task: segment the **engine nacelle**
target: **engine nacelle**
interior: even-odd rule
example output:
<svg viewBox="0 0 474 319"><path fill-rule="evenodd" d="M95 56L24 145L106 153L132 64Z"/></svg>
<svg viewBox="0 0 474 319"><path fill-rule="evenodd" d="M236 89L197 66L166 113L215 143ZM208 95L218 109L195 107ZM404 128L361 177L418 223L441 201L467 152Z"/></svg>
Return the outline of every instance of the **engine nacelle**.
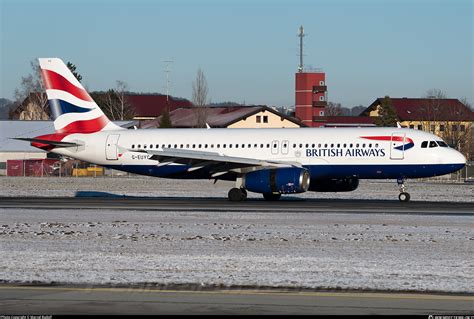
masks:
<svg viewBox="0 0 474 319"><path fill-rule="evenodd" d="M353 191L358 188L359 183L359 179L355 178L345 178L341 179L337 179L317 180L311 180L311 186L309 187L309 191L322 192L344 192Z"/></svg>
<svg viewBox="0 0 474 319"><path fill-rule="evenodd" d="M243 176L243 187L252 192L265 194L276 193L284 194L295 193L302 193L308 190L310 183L310 174L306 169L300 168L280 168L276 169L267 169L250 172Z"/></svg>

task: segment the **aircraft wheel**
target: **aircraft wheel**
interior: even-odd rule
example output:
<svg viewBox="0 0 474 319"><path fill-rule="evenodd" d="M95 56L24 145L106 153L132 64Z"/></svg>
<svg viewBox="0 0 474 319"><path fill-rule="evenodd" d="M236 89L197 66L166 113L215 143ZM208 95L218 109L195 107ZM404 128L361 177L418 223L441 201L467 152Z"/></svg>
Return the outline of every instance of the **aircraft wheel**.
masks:
<svg viewBox="0 0 474 319"><path fill-rule="evenodd" d="M399 198L400 202L406 202L410 201L410 194L406 192L402 192L399 194Z"/></svg>
<svg viewBox="0 0 474 319"><path fill-rule="evenodd" d="M276 201L280 199L281 198L281 194L280 193L276 194L270 193L264 193L263 196L265 200L270 201Z"/></svg>
<svg viewBox="0 0 474 319"><path fill-rule="evenodd" d="M232 188L228 193L228 197L229 201L241 201L245 200L247 196L246 191L239 188Z"/></svg>

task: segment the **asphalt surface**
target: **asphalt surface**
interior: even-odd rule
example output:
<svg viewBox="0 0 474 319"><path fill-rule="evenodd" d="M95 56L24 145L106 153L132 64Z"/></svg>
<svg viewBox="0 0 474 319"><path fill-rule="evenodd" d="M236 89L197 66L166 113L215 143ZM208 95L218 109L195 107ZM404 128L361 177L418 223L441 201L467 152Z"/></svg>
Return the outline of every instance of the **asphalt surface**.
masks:
<svg viewBox="0 0 474 319"><path fill-rule="evenodd" d="M464 295L397 294L381 293L290 291L227 290L197 291L160 290L145 288L103 288L81 287L42 287L0 286L0 315L57 314L134 314L138 315L153 314L238 314L245 315L254 314L277 315L295 314L362 315L380 314L387 315L413 314L420 315L465 315L474 313L474 296Z"/></svg>
<svg viewBox="0 0 474 319"><path fill-rule="evenodd" d="M159 197L155 198L145 197L0 197L0 208L30 208L61 209L113 209L136 210L167 211L192 211L225 212L240 211L285 213L289 211L294 213L303 212L325 213L329 212L348 213L365 213L369 214L378 213L412 214L419 215L451 215L474 216L474 203L446 202L430 202L414 201L406 203L402 203L396 200L389 201L361 200L329 200L285 199L278 201L269 201L254 199L238 202L233 202L220 198L187 198Z"/></svg>

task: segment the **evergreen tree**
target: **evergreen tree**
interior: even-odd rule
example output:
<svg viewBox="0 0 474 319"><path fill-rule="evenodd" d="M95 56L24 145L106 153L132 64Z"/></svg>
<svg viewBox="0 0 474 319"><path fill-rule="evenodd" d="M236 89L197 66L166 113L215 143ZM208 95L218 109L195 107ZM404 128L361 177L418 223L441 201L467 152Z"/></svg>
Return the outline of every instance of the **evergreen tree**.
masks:
<svg viewBox="0 0 474 319"><path fill-rule="evenodd" d="M394 109L389 96L385 96L380 105L379 110L379 115L375 121L377 126L386 127L396 127L397 125L397 121L398 121L395 109Z"/></svg>
<svg viewBox="0 0 474 319"><path fill-rule="evenodd" d="M168 112L168 108L167 108L162 112L161 116L160 123L159 127L162 128L172 128L172 124L169 111Z"/></svg>
<svg viewBox="0 0 474 319"><path fill-rule="evenodd" d="M76 67L73 63L69 62L67 62L67 66L68 68L73 74L80 83L82 79L82 76L78 73L76 71Z"/></svg>

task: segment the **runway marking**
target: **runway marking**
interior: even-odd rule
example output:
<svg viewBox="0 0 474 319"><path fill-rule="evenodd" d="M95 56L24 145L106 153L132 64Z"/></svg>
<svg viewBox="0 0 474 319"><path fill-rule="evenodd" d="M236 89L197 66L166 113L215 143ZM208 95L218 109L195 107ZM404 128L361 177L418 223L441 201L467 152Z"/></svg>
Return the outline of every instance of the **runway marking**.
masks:
<svg viewBox="0 0 474 319"><path fill-rule="evenodd" d="M324 297L366 298L393 299L433 300L474 301L474 296L446 295L423 294L393 293L343 292L299 292L277 291L238 290L222 290L202 291L180 290L164 290L141 288L91 288L69 287L36 287L14 286L1 286L0 290L47 290L56 291L60 290L71 291L87 291L110 292L153 293L172 293L195 294L209 294L246 295L291 296Z"/></svg>

